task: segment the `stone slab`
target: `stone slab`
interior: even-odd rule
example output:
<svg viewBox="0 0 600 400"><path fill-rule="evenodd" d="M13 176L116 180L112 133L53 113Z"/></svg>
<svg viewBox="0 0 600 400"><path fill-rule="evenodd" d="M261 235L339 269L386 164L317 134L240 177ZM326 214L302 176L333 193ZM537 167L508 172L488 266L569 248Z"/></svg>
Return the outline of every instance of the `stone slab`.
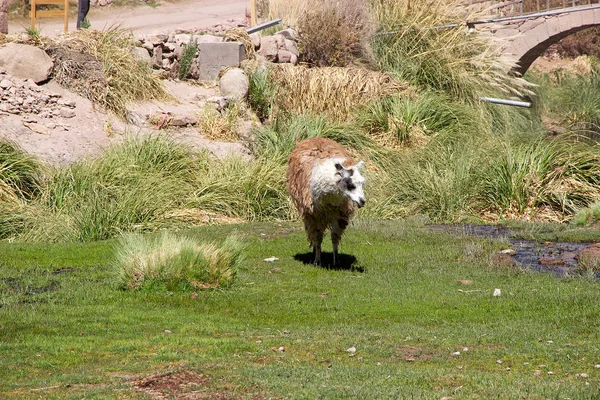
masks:
<svg viewBox="0 0 600 400"><path fill-rule="evenodd" d="M244 44L237 42L222 42L220 43L198 43L199 59L199 80L215 80L218 76L221 70L228 67L239 67L241 62L246 58Z"/></svg>

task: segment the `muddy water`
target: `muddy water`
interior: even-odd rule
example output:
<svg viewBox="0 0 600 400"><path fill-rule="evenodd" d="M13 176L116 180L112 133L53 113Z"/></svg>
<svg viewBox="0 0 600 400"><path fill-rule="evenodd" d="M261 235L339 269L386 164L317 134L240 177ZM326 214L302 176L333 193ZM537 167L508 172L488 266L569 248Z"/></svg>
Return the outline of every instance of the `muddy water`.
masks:
<svg viewBox="0 0 600 400"><path fill-rule="evenodd" d="M526 268L538 271L551 273L559 277L566 277L578 275L578 262L576 257L579 252L590 245L589 243L561 242L540 242L513 238L513 234L509 228L493 226L463 225L429 225L427 228L435 231L456 234L499 239L504 238L509 242L511 249L515 252L510 256L520 265Z"/></svg>

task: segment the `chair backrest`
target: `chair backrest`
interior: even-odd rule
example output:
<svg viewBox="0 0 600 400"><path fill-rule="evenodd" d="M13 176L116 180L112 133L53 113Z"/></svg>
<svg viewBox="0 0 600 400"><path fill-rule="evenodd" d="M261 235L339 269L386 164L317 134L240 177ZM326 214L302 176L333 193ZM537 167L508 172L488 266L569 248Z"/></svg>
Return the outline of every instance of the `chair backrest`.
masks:
<svg viewBox="0 0 600 400"><path fill-rule="evenodd" d="M64 32L68 32L68 20L69 4L68 0L30 0L31 8L30 14L31 20L31 27L35 29L35 23L37 18L52 17L58 17L62 16L64 19ZM45 10L37 10L37 5L61 5L64 7L61 9Z"/></svg>

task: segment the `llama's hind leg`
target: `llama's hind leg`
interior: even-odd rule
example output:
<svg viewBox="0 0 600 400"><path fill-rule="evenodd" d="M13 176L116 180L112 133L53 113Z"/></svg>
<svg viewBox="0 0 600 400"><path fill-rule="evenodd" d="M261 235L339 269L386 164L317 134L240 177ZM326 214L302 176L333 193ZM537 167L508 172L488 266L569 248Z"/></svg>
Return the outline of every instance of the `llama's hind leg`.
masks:
<svg viewBox="0 0 600 400"><path fill-rule="evenodd" d="M343 218L339 218L335 221L334 221L331 227L331 235L333 250L333 266L339 266L339 258L338 249L343 233L349 223Z"/></svg>

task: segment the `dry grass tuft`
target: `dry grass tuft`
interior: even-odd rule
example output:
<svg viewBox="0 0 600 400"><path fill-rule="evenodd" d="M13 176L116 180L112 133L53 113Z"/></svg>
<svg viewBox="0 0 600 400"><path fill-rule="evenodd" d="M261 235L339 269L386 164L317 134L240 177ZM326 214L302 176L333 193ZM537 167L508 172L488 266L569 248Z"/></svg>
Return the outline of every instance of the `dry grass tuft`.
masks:
<svg viewBox="0 0 600 400"><path fill-rule="evenodd" d="M372 101L385 97L404 94L408 94L408 85L394 80L390 74L353 67L347 68L330 67L318 68L295 67L281 64L272 70L271 75L280 87L277 95L279 104L286 110L298 114L325 114L335 121L345 121L351 118L358 108Z"/></svg>
<svg viewBox="0 0 600 400"><path fill-rule="evenodd" d="M240 140L240 136L238 130L238 125L245 111L242 103L230 103L223 111L219 111L209 104L205 106L198 119L201 132L207 139L229 142L234 142Z"/></svg>
<svg viewBox="0 0 600 400"><path fill-rule="evenodd" d="M55 67L55 76L58 82L84 96L121 117L126 117L128 104L138 101L170 98L159 77L155 75L149 67L135 58L131 50L133 46L132 36L130 32L114 28L103 31L87 30L80 30L59 42L48 45L47 51L58 58Z"/></svg>
<svg viewBox="0 0 600 400"><path fill-rule="evenodd" d="M234 41L242 43L244 45L246 53L246 57L248 60L252 60L256 59L256 52L253 44L251 39L249 35L244 28L238 27L234 27L236 28L231 28L226 31L223 38L223 41Z"/></svg>

